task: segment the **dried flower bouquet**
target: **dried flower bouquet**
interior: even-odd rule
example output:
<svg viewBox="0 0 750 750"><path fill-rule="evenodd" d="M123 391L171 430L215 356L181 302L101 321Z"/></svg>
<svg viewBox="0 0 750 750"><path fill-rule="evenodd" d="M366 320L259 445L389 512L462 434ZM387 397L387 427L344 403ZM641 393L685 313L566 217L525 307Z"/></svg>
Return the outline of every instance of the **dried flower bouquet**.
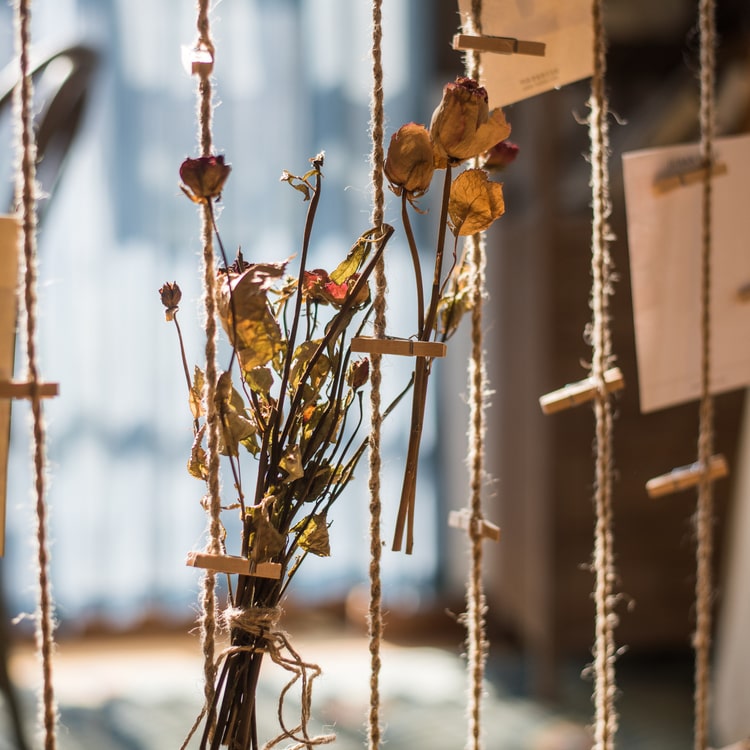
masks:
<svg viewBox="0 0 750 750"><path fill-rule="evenodd" d="M219 199L231 169L221 155L184 160L180 170L185 195L208 210L223 262L218 274L217 310L231 347L230 362L213 389L220 434L220 448L233 478L233 499L223 509L239 514L240 538L239 558L252 566L230 585L222 622L229 632L230 645L220 665L213 704L206 707L201 749L258 750L255 695L264 654L290 671L291 678L279 700L280 735L263 746L269 748L288 738L299 749L332 742L333 735L309 736L310 684L319 670L301 659L278 626L281 600L306 555L329 556L330 509L351 480L368 443L363 398L369 375L369 359L352 355L351 340L364 332L373 307L368 282L394 231L388 224L364 232L332 271L313 267L310 256L311 235L321 195L323 156L317 156L304 176L284 173L281 179L300 192L309 205L295 277L287 272L291 262L248 262L240 255L230 264L214 219L213 206ZM398 130L391 139L384 170L393 191L402 199L401 219L415 269L418 316L416 336L420 341L446 340L455 332L462 314L470 308L467 262L457 258L457 239L485 229L504 212L502 188L481 169L468 169L452 179L451 168L504 142L510 130L500 110L489 112L486 92L473 81L463 78L447 85L429 130L412 122ZM168 321L174 322L179 338L195 434L188 465L189 473L205 482L209 475L204 441L206 429L205 377L200 368L190 371L177 318L181 293L176 283L166 283L160 290ZM446 170L430 299L425 303L420 260L407 210L429 189L435 169ZM432 358L418 357L413 377L384 412L388 414L412 387L414 392L410 441L399 524L413 516L413 494L427 382ZM284 696L298 680L302 688L302 716L294 728L286 726L283 709ZM254 487L246 491L240 457L249 452L257 464ZM451 270L443 274L443 249L448 228L454 236ZM269 562L277 568L278 578L250 574ZM512 161L513 147L505 143L499 148L505 162Z"/></svg>

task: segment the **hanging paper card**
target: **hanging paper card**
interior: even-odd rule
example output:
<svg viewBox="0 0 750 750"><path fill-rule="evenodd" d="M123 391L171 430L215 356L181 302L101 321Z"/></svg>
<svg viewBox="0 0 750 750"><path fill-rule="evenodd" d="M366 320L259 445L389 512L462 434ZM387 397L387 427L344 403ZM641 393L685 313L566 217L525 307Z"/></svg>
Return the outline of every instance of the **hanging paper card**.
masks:
<svg viewBox="0 0 750 750"><path fill-rule="evenodd" d="M646 412L693 400L700 396L701 308L702 176L698 145L684 145L628 153L623 156L625 191L641 411ZM712 181L712 249L710 329L710 388L715 394L750 384L750 308L747 286L750 281L750 211L746 200L750 190L750 136L717 139Z"/></svg>
<svg viewBox="0 0 750 750"><path fill-rule="evenodd" d="M14 216L0 216L0 381L10 381L13 373L13 365L15 342L16 312L18 220ZM5 519L8 455L10 431L10 419L11 399L0 399L0 556L4 555L5 539Z"/></svg>
<svg viewBox="0 0 750 750"><path fill-rule="evenodd" d="M485 3L481 18L483 35L506 37L545 44L544 57L513 54L509 55L485 53L482 58L483 70L482 84L487 89L491 106L503 106L590 76L593 71L593 28L590 2L578 0L498 0L492 4ZM459 7L464 25L471 12L471 0L459 0Z"/></svg>

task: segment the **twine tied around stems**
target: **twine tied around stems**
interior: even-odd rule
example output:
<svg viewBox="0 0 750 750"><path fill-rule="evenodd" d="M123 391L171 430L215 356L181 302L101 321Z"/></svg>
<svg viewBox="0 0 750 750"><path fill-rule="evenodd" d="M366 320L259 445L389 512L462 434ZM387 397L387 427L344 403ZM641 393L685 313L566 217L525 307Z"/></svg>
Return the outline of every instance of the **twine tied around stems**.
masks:
<svg viewBox="0 0 750 750"><path fill-rule="evenodd" d="M291 739L296 743L287 750L309 750L314 747L333 743L337 737L333 734L326 734L310 737L308 730L308 725L311 715L313 681L322 671L319 665L304 661L291 644L288 635L277 626L282 610L278 607L253 607L247 608L229 607L223 613L222 618L226 626L231 630L240 630L254 637L257 645L245 647L241 646L227 648L221 655L221 659L238 652L264 650L274 663L290 673L291 677L279 695L277 714L282 733L264 745L263 750L270 750L278 745L283 739ZM301 694L300 723L292 729L287 728L283 716L284 702L287 694L298 681L301 681Z"/></svg>
<svg viewBox="0 0 750 750"><path fill-rule="evenodd" d="M263 750L272 750L284 739L291 739L295 743L285 750L311 750L317 746L334 743L336 734L326 734L310 737L308 727L311 716L313 681L323 672L318 664L305 661L291 644L289 636L277 626L282 613L281 607L264 607L256 606L246 608L236 607L227 607L221 615L222 624L229 631L240 631L252 637L253 645L229 646L218 655L214 667L218 671L219 665L228 657L241 653L267 653L273 662L289 673L291 677L279 695L277 714L282 732L263 746ZM301 694L300 721L298 725L290 729L286 725L283 714L286 694L301 680ZM208 707L204 706L180 749L184 750L208 711Z"/></svg>

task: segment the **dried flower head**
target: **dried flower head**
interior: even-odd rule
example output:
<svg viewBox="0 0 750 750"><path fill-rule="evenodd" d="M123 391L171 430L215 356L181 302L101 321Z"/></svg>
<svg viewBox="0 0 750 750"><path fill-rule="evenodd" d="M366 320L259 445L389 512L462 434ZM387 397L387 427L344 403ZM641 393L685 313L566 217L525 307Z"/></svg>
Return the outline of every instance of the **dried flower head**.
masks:
<svg viewBox="0 0 750 750"><path fill-rule="evenodd" d="M422 124L408 123L398 129L391 138L384 166L384 172L394 192L400 196L404 190L411 199L416 198L422 195L428 190L434 173L433 156L433 147L429 132Z"/></svg>
<svg viewBox="0 0 750 750"><path fill-rule="evenodd" d="M195 159L189 157L183 161L179 171L183 184L180 189L193 201L197 203L204 203L212 199L219 199L225 182L231 170L231 166L224 163L224 155L199 157Z"/></svg>
<svg viewBox="0 0 750 750"><path fill-rule="evenodd" d="M445 85L441 102L433 114L430 129L434 150L434 164L436 168L444 168L449 163L453 164L478 156L499 142L507 138L510 133L510 128L501 109L489 111L487 91L471 78L459 77L456 81Z"/></svg>
<svg viewBox="0 0 750 750"><path fill-rule="evenodd" d="M518 145L508 140L503 140L484 153L481 158L481 166L485 169L495 172L502 171L517 159L519 151Z"/></svg>
<svg viewBox="0 0 750 750"><path fill-rule="evenodd" d="M172 321L179 308L178 307L182 294L180 289L176 282L166 282L159 290L161 301L165 308L165 316L167 321Z"/></svg>

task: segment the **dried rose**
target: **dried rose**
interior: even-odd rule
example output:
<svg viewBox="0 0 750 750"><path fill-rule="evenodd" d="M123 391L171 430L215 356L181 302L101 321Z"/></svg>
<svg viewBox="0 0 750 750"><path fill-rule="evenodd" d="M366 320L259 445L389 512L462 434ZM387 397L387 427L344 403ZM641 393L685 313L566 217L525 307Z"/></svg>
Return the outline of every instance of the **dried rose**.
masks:
<svg viewBox="0 0 750 750"><path fill-rule="evenodd" d="M231 170L231 166L224 163L224 155L199 157L195 159L189 158L185 159L181 165L179 171L183 184L180 189L193 201L197 203L204 203L209 200L220 197L225 182Z"/></svg>
<svg viewBox="0 0 750 750"><path fill-rule="evenodd" d="M384 172L394 192L400 196L404 190L411 198L416 198L424 194L429 188L434 171L433 158L433 147L428 130L422 125L408 122L392 135L384 166Z"/></svg>
<svg viewBox="0 0 750 750"><path fill-rule="evenodd" d="M495 172L501 171L514 162L517 157L519 150L518 145L507 140L503 140L484 153L481 158L481 166L486 169Z"/></svg>
<svg viewBox="0 0 750 750"><path fill-rule="evenodd" d="M500 108L489 112L487 91L471 78L459 77L456 82L447 84L444 88L443 97L440 104L433 114L430 129L434 152L434 164L436 168L444 168L449 163L455 164L483 153L510 135L510 129Z"/></svg>
<svg viewBox="0 0 750 750"><path fill-rule="evenodd" d="M357 284L360 274L355 273L340 283L332 280L327 271L320 269L315 269L311 271L305 271L303 275L302 287L304 296L314 302L322 304L330 304L336 307L342 307ZM357 296L352 300L353 306L358 307L367 302L370 296L369 286L365 283Z"/></svg>
<svg viewBox="0 0 750 750"><path fill-rule="evenodd" d="M166 282L159 290L161 301L165 308L165 316L167 321L173 320L175 315L179 308L178 307L182 294L180 289L176 282Z"/></svg>

